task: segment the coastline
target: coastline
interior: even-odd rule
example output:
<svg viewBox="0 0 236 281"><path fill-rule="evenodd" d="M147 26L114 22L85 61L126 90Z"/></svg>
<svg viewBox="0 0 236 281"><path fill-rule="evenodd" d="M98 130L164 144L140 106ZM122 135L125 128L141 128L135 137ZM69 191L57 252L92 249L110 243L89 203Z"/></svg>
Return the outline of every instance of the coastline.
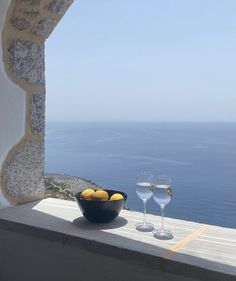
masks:
<svg viewBox="0 0 236 281"><path fill-rule="evenodd" d="M88 188L97 189L101 189L102 187L93 182L89 180L84 179L77 176L73 176L65 174L50 173L46 173L44 178L45 184L45 198L51 197L54 198L64 199L66 200L75 201L74 194L82 190Z"/></svg>

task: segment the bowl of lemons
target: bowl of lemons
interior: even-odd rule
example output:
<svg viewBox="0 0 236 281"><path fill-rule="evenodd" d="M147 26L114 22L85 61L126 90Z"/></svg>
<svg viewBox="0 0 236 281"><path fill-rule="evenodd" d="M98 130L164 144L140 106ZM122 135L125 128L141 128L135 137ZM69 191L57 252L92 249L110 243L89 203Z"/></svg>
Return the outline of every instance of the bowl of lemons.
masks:
<svg viewBox="0 0 236 281"><path fill-rule="evenodd" d="M109 222L115 219L119 214L124 205L127 198L127 194L123 192L114 190L102 189L96 190L90 189L86 189L82 191L75 194L75 197L79 207L84 217L91 222L96 223L102 223Z"/></svg>

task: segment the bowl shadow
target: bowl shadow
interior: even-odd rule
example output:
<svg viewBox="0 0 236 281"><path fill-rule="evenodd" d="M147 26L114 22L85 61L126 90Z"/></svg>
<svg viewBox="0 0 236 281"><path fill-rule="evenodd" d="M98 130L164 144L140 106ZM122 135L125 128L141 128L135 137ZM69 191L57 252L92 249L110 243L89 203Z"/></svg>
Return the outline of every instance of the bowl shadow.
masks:
<svg viewBox="0 0 236 281"><path fill-rule="evenodd" d="M110 222L106 223L95 223L89 222L86 218L82 217L77 218L71 223L77 227L85 229L97 230L108 229L113 229L121 227L127 224L128 222L124 217L118 216L117 218Z"/></svg>

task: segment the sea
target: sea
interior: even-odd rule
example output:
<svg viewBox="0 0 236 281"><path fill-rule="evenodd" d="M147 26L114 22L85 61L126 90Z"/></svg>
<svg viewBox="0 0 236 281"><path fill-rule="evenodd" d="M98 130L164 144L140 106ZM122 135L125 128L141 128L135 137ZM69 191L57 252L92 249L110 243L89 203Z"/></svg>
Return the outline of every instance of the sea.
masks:
<svg viewBox="0 0 236 281"><path fill-rule="evenodd" d="M232 228L236 228L236 123L186 123L162 122L158 123L138 122L52 122L47 122L46 129L46 173L60 173L77 176L90 180L105 188L124 191L128 194L127 207L133 210L143 211L142 201L137 197L135 190L137 177L141 172L148 172L158 175L168 175L172 181L172 200L166 207L165 214L169 217L193 221ZM160 208L151 197L147 204L147 212L153 214L160 215Z"/></svg>

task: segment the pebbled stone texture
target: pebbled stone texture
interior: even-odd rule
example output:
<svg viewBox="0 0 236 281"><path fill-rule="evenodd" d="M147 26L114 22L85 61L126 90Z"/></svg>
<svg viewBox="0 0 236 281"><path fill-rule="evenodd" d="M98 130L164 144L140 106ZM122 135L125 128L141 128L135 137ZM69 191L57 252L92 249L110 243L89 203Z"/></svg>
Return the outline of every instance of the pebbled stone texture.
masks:
<svg viewBox="0 0 236 281"><path fill-rule="evenodd" d="M73 2L75 0L54 0L49 3L49 4L45 6L45 8L48 12L60 14L60 15L64 14L69 7Z"/></svg>
<svg viewBox="0 0 236 281"><path fill-rule="evenodd" d="M44 182L43 178L44 166L44 144L45 120L45 95L44 91L45 79L44 44L45 38L49 36L57 24L74 0L11 0L9 11L5 23L4 31L10 25L13 32L5 32L6 37L4 41L4 60L9 77L16 83L23 87L27 94L27 111L26 121L28 126L29 124L32 130L26 130L23 141L17 143L13 149L9 153L4 163L0 168L0 185L7 199L13 203L23 203L42 198L44 194Z"/></svg>
<svg viewBox="0 0 236 281"><path fill-rule="evenodd" d="M28 28L30 25L29 21L25 20L27 19L17 17L13 17L11 20L12 25L17 29L21 31L22 31Z"/></svg>
<svg viewBox="0 0 236 281"><path fill-rule="evenodd" d="M25 41L18 39L20 40L12 40L8 49L9 53L9 57L10 65L14 73L19 77L23 79L32 84L38 85L45 83L44 73L45 69L44 58L44 45L40 45L29 41Z"/></svg>
<svg viewBox="0 0 236 281"><path fill-rule="evenodd" d="M50 34L51 34L58 22L58 21L50 19L43 19L38 22L34 31L33 32L34 35L39 35L43 37L48 38Z"/></svg>
<svg viewBox="0 0 236 281"><path fill-rule="evenodd" d="M20 2L24 3L24 4L32 6L39 5L40 5L41 1L42 0L20 0ZM19 0L18 1L19 3Z"/></svg>
<svg viewBox="0 0 236 281"><path fill-rule="evenodd" d="M41 0L17 0L16 3L16 7L14 12L15 16L17 16L23 18L24 18L29 21L33 25L38 16L39 18L40 16L40 6Z"/></svg>
<svg viewBox="0 0 236 281"><path fill-rule="evenodd" d="M30 101L30 122L32 130L34 134L40 134L44 135L45 129L45 93L37 92L33 94Z"/></svg>
<svg viewBox="0 0 236 281"><path fill-rule="evenodd" d="M20 203L30 201L35 198L42 198L44 194L44 143L39 141L34 142L32 141L18 148L15 154L9 159L5 175L3 178L3 182L4 190L8 198L12 198L16 203Z"/></svg>

